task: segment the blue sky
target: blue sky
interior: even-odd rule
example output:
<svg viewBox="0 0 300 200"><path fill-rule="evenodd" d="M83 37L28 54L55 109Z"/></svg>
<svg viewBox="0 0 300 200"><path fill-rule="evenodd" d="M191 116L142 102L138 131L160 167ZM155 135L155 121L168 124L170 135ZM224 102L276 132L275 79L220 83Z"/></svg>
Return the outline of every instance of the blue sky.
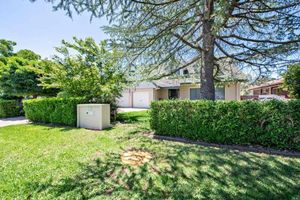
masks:
<svg viewBox="0 0 300 200"><path fill-rule="evenodd" d="M104 19L93 19L92 23L90 20L89 15L75 15L72 19L65 15L64 11L52 11L51 4L46 3L42 0L32 3L28 0L0 0L0 39L8 39L17 42L16 50L23 49L29 49L45 57L51 57L55 52L54 47L59 46L62 39L69 40L74 36L81 38L92 36L97 42L109 37L101 30L101 26L106 25L107 21Z"/></svg>

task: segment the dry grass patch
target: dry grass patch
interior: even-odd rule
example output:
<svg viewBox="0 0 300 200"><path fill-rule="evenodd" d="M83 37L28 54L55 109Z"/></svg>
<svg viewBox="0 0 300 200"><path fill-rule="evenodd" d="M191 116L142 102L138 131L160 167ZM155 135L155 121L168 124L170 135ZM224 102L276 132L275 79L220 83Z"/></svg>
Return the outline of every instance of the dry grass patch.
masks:
<svg viewBox="0 0 300 200"><path fill-rule="evenodd" d="M125 164L132 166L139 166L143 165L151 160L153 157L151 153L142 150L138 150L132 149L133 150L128 150L122 153L121 158L122 163Z"/></svg>

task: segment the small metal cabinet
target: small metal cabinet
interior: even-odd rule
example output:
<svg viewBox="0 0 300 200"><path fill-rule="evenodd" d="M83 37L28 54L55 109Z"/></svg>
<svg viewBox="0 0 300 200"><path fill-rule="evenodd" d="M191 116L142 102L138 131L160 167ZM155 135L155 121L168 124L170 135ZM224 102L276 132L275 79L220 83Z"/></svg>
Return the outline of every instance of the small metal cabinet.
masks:
<svg viewBox="0 0 300 200"><path fill-rule="evenodd" d="M78 104L77 107L77 127L90 129L99 130L103 130L103 129L111 127L110 120L110 105L108 104Z"/></svg>

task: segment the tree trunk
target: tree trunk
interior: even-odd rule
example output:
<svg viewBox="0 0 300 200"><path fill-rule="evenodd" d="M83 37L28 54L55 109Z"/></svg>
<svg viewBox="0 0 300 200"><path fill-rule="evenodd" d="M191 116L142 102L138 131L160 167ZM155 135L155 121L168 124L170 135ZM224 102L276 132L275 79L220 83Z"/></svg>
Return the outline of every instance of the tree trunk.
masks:
<svg viewBox="0 0 300 200"><path fill-rule="evenodd" d="M213 32L212 28L213 24L213 20L212 17L214 8L213 1L214 0L206 0L205 3L203 22L203 29L202 33L203 41L203 47L204 51L202 52L201 67L201 72L200 76L201 82L201 95L202 99L215 100L215 94L214 79L213 75L214 67L214 43L215 39L213 35Z"/></svg>

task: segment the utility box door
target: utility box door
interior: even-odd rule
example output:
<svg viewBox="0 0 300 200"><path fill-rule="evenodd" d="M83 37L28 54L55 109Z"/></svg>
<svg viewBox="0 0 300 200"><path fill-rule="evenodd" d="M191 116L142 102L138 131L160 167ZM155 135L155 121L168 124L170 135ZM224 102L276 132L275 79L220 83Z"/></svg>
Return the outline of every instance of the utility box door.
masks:
<svg viewBox="0 0 300 200"><path fill-rule="evenodd" d="M89 129L100 130L110 127L110 105L108 104L78 104L77 107L77 127L85 128Z"/></svg>

